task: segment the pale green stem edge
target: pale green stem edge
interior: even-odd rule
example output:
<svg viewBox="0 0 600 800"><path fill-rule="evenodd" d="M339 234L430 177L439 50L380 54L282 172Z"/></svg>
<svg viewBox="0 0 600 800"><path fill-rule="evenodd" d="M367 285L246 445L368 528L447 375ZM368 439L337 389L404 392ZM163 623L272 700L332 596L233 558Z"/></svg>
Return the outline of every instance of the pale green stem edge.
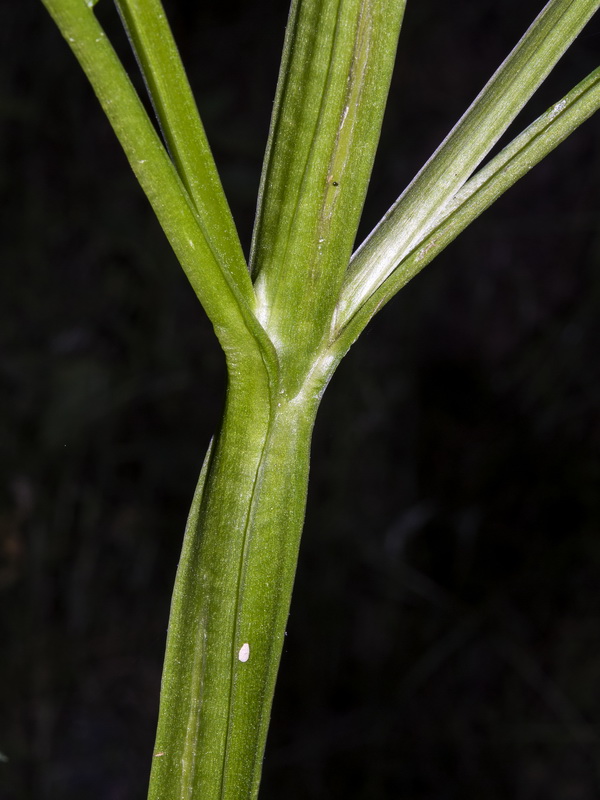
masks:
<svg viewBox="0 0 600 800"><path fill-rule="evenodd" d="M521 39L435 153L353 256L337 305L336 328L343 328L434 223L439 214L481 162L555 65L600 5L600 0L550 0Z"/></svg>
<svg viewBox="0 0 600 800"><path fill-rule="evenodd" d="M600 68L597 68L566 95L543 114L466 183L450 200L437 216L433 223L391 274L344 325L338 319L338 327L333 328L331 351L341 358L375 314L401 289L498 198L528 172L600 108Z"/></svg>

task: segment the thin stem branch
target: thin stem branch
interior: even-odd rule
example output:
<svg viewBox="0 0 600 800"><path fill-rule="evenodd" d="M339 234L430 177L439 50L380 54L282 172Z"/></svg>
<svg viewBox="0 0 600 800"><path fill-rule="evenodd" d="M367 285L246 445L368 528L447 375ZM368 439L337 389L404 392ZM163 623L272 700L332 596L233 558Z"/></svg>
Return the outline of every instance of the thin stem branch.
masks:
<svg viewBox="0 0 600 800"><path fill-rule="evenodd" d="M216 334L231 362L235 364L252 350L259 347L264 365L273 377L278 371L277 359L273 346L257 321L252 308L228 271L223 269L204 231L195 207L118 57L90 7L82 0L42 0L83 68L122 146L126 156L194 290L214 326Z"/></svg>
<svg viewBox="0 0 600 800"><path fill-rule="evenodd" d="M204 234L223 269L228 270L247 302L252 306L255 299L247 267L237 232L184 68L162 5L160 0L115 0L136 56L173 162L182 181L194 203Z"/></svg>
<svg viewBox="0 0 600 800"><path fill-rule="evenodd" d="M339 299L337 328L343 327L414 247L439 213L475 170L598 8L600 0L550 0L521 39L435 153L353 256Z"/></svg>
<svg viewBox="0 0 600 800"><path fill-rule="evenodd" d="M446 205L420 239L391 274L346 323L335 329L332 350L340 359L370 320L405 284L428 264L475 219L509 188L521 178L600 108L600 68L597 68L563 98L544 113L467 182Z"/></svg>

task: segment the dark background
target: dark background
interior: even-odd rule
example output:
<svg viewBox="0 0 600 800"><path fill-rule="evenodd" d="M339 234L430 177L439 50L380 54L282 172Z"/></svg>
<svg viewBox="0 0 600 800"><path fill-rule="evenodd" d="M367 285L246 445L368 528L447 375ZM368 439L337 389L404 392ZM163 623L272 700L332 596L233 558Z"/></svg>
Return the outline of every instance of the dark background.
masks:
<svg viewBox="0 0 600 800"><path fill-rule="evenodd" d="M261 798L449 800L592 800L600 795L600 425L598 413L600 390L600 159L599 118L592 120L499 202L386 307L342 364L325 398L315 434L307 521L266 760ZM168 605L187 509L208 440L219 419L225 374L216 342L78 66L39 2L6 2L0 8L0 185L2 217L0 288L0 792L1 800L140 800L144 798L155 724ZM366 229L379 218L497 66L542 4L533 0L456 4L421 0L409 3L381 149L365 214ZM287 10L285 2L170 2L166 3L236 218L247 247ZM521 128L596 66L600 47L600 21L593 20L519 122ZM114 10L102 0L97 11L112 30Z"/></svg>

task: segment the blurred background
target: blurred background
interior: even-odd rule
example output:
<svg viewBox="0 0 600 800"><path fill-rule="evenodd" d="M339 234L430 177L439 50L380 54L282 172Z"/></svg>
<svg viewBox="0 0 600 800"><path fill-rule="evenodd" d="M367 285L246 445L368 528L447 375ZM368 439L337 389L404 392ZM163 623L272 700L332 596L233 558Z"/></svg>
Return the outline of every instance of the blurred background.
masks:
<svg viewBox="0 0 600 800"><path fill-rule="evenodd" d="M330 798L422 800L591 800L600 796L600 223L600 116L590 121L480 219L386 307L342 364L323 401L315 436L307 521L265 764L261 800ZM143 800L146 792L170 595L188 506L209 438L219 420L225 383L222 359L210 329L75 60L39 1L0 6L1 227L0 321L0 798L6 800ZM460 7L434 0L409 2L381 147L366 208L363 235L374 224L453 124L541 7L539 0L485 0ZM287 11L287 0L166 1L169 13L246 249L249 239ZM520 129L598 65L600 18L590 24L516 125ZM96 9L131 66L111 3L101 0Z"/></svg>

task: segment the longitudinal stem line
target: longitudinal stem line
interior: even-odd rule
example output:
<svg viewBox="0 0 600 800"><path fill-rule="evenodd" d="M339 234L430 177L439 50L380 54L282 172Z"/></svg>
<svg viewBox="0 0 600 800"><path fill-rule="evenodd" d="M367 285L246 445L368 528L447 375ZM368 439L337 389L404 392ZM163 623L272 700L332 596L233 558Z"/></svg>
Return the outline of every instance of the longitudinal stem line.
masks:
<svg viewBox="0 0 600 800"><path fill-rule="evenodd" d="M219 796L220 800L225 800L226 781L228 776L227 763L231 748L232 730L232 715L234 684L237 655L237 649L241 641L240 610L244 588L244 580L247 572L249 540L251 528L257 497L259 493L265 461L265 453L270 442L273 428L273 410L271 406L267 430L257 467L254 482L252 486L244 528L238 567L238 576L234 616L234 629L231 647L231 665L227 713L227 722L225 738L225 745L223 749L223 763Z"/></svg>

